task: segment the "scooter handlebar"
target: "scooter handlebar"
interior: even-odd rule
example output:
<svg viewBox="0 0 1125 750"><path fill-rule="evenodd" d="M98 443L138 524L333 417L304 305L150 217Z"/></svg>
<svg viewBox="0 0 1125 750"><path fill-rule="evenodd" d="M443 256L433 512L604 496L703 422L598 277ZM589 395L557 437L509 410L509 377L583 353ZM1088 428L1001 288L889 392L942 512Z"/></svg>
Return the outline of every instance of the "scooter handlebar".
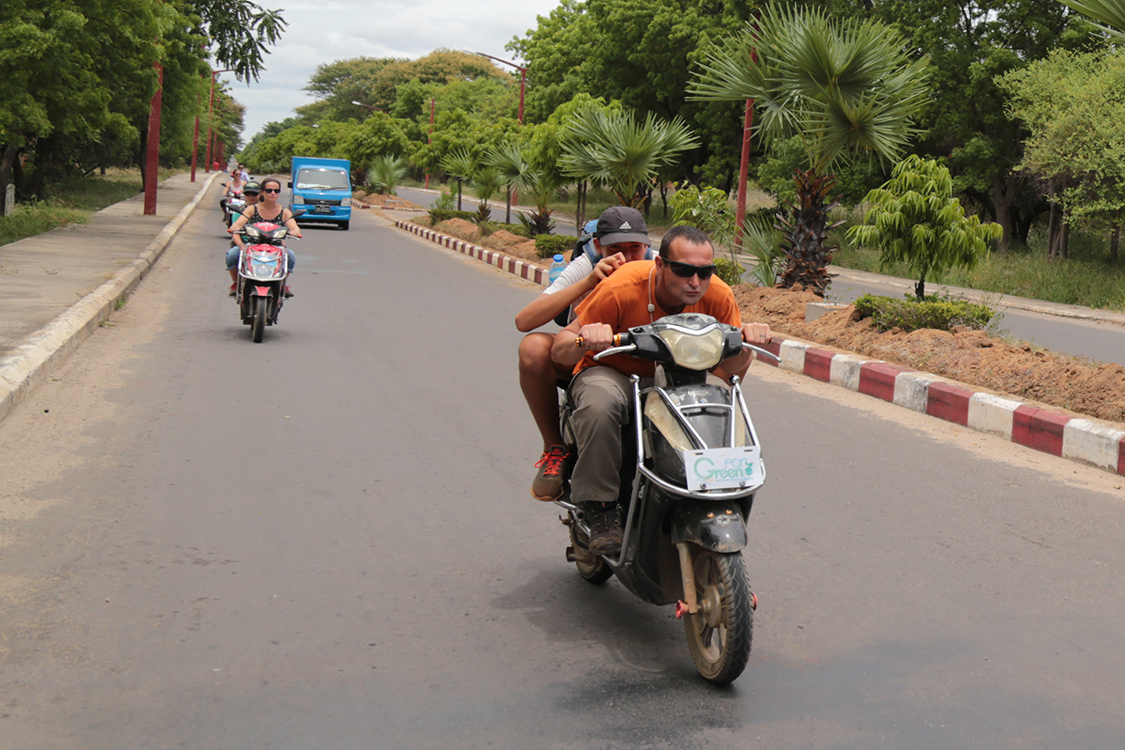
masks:
<svg viewBox="0 0 1125 750"><path fill-rule="evenodd" d="M744 342L742 345L744 349L748 349L754 352L759 356L763 355L772 359L777 362L781 361L780 357L767 350L751 344Z"/></svg>
<svg viewBox="0 0 1125 750"><path fill-rule="evenodd" d="M619 347L628 346L632 344L632 335L628 332L623 333L614 334L613 341L613 347ZM575 347L581 347L584 343L584 338L580 335L575 338Z"/></svg>

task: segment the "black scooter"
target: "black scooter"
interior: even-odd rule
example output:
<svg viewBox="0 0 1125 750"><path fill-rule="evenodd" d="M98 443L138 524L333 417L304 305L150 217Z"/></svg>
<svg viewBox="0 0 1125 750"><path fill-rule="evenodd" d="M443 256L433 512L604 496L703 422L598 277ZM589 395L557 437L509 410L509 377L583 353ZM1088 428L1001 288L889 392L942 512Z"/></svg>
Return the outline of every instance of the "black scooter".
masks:
<svg viewBox="0 0 1125 750"><path fill-rule="evenodd" d="M741 550L747 545L746 524L755 494L766 478L759 443L736 376L728 388L707 381L709 369L748 348L777 360L771 352L743 343L740 330L702 314L689 313L666 317L615 336L615 347L600 352L595 358L625 353L658 363L654 386L641 389L639 377L632 376L633 440L626 439L621 483L624 524L622 549L616 558L595 556L588 548L589 527L580 508L570 502L569 482L559 504L567 510L561 521L570 528L571 543L565 554L586 581L598 584L615 575L622 584L641 599L654 604L676 604L676 618L683 618L689 649L700 675L714 684L728 684L742 674L750 654L756 597L751 590ZM571 456L578 455L569 419L574 407L565 396L561 411L563 434L570 444Z"/></svg>

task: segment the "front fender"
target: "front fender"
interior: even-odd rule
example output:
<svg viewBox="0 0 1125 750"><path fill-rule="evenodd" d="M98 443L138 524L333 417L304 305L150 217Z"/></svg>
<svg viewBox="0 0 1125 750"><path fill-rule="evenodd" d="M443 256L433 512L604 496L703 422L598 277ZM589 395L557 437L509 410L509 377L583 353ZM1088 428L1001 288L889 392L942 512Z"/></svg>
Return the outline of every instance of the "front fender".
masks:
<svg viewBox="0 0 1125 750"><path fill-rule="evenodd" d="M682 502L674 513L671 520L671 535L673 543L690 542L719 553L737 552L747 546L747 538L744 518L737 502Z"/></svg>

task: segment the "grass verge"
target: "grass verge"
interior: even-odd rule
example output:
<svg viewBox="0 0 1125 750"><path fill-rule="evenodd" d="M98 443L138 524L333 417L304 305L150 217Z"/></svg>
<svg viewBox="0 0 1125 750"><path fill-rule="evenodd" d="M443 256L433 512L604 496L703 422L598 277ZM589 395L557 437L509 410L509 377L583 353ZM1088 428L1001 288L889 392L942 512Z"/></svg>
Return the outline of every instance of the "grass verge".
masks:
<svg viewBox="0 0 1125 750"><path fill-rule="evenodd" d="M1058 303L1125 312L1125 270L1119 265L1111 265L1104 260L1073 258L1063 261L1051 259L1026 247L1019 247L1004 254L992 253L971 271L955 270L946 273L939 279L927 279L927 289L943 284ZM853 269L888 274L911 280L912 274L904 264L896 264L880 269L878 253L870 248L841 247L832 260L834 264Z"/></svg>
<svg viewBox="0 0 1125 750"><path fill-rule="evenodd" d="M139 170L108 170L106 175L72 179L53 187L50 199L18 203L12 215L0 217L0 245L37 235L68 224L86 223L94 212L113 204L132 197L144 191ZM181 170L161 170L159 179L163 180Z"/></svg>

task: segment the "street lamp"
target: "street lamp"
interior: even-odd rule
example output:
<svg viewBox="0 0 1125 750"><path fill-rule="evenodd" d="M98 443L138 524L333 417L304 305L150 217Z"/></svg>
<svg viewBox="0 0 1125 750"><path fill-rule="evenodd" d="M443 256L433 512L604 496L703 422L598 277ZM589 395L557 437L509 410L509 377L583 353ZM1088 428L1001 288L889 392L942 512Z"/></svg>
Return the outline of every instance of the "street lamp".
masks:
<svg viewBox="0 0 1125 750"><path fill-rule="evenodd" d="M527 67L521 66L509 61L498 58L487 54L473 51L472 54L485 57L490 59L513 67L521 72L520 85L520 95L517 119L522 125L523 121L525 93Z"/></svg>
<svg viewBox="0 0 1125 750"><path fill-rule="evenodd" d="M381 112L385 114L384 110L377 107L354 100L352 100L350 104L366 108L372 111L377 111Z"/></svg>

